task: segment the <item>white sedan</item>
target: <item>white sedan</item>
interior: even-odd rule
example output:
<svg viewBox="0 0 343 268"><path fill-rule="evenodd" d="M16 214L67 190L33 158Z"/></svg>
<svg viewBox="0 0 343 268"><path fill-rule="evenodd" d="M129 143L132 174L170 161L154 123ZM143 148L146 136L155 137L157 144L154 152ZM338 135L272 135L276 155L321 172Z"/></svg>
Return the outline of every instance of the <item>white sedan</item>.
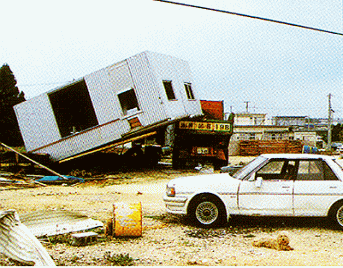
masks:
<svg viewBox="0 0 343 268"><path fill-rule="evenodd" d="M166 205L167 212L175 214L182 214L190 216L200 227L212 227L229 220L230 215L275 216L306 216L329 217L338 227L343 228L343 174L342 167L330 156L306 154L270 154L259 156L247 165L231 176L226 173L176 178L169 182L163 199Z"/></svg>

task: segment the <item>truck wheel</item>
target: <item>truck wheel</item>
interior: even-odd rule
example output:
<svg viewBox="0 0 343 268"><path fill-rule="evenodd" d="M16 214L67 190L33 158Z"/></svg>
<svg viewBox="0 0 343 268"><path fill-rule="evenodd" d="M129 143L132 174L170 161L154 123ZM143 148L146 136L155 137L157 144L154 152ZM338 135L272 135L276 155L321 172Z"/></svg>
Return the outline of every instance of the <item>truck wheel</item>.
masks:
<svg viewBox="0 0 343 268"><path fill-rule="evenodd" d="M190 209L190 213L189 214L191 218L197 226L205 228L209 228L217 226L224 223L226 219L226 214L224 206L222 202L216 198L212 196L208 195L203 195L198 198L192 202Z"/></svg>
<svg viewBox="0 0 343 268"><path fill-rule="evenodd" d="M329 218L336 228L343 229L343 201L341 201L333 205L331 209L330 208Z"/></svg>

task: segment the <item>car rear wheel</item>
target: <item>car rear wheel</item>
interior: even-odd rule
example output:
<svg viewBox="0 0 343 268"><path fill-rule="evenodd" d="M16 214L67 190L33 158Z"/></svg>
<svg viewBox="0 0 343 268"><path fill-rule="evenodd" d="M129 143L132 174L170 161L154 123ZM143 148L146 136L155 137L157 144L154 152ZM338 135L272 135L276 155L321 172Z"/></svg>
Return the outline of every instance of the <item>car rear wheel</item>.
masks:
<svg viewBox="0 0 343 268"><path fill-rule="evenodd" d="M190 212L191 219L194 221L197 226L208 228L214 227L224 223L226 218L226 214L224 206L222 202L216 198L212 196L208 195L202 195L192 202Z"/></svg>
<svg viewBox="0 0 343 268"><path fill-rule="evenodd" d="M337 203L331 208L329 216L330 219L335 226L336 227L342 229L343 229L343 202L338 202L340 203Z"/></svg>

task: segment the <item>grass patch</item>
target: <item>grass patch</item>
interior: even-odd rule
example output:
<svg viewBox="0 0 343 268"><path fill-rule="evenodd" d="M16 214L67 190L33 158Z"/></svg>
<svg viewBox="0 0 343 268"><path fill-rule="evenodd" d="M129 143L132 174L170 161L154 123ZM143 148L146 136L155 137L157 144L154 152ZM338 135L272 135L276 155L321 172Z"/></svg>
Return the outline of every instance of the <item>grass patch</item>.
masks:
<svg viewBox="0 0 343 268"><path fill-rule="evenodd" d="M111 255L111 252L106 252L104 256L104 257L107 261L111 263L111 265L118 266L130 266L134 265L134 259L131 257L130 257L128 253L126 254L115 254Z"/></svg>
<svg viewBox="0 0 343 268"><path fill-rule="evenodd" d="M161 221L166 219L167 215L163 214L161 215L147 215L142 217L147 218L149 218L155 220L159 220Z"/></svg>
<svg viewBox="0 0 343 268"><path fill-rule="evenodd" d="M72 241L71 236L70 234L60 234L62 235L49 236L48 238L50 243L53 244L66 244L70 245Z"/></svg>

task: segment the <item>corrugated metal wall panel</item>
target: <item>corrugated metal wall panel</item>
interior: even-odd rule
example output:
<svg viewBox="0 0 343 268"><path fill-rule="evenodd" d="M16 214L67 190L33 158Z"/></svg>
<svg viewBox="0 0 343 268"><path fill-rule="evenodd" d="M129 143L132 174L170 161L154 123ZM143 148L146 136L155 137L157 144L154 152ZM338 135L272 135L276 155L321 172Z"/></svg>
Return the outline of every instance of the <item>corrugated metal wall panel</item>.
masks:
<svg viewBox="0 0 343 268"><path fill-rule="evenodd" d="M144 113L139 115L140 122L145 126L161 121L168 118L163 108L160 93L156 85L157 81L152 69L149 63L146 53L141 53L127 60L134 83L139 104L141 109Z"/></svg>
<svg viewBox="0 0 343 268"><path fill-rule="evenodd" d="M117 93L118 92L122 90L130 89L134 87L134 83L131 76L127 61L123 61L110 67L111 68L107 68L108 74L112 83L113 90Z"/></svg>
<svg viewBox="0 0 343 268"><path fill-rule="evenodd" d="M123 117L123 113L117 96L117 93L122 90L133 88L133 83L126 61L124 61L98 71L87 76L85 78L99 123L99 124L103 124L116 119Z"/></svg>
<svg viewBox="0 0 343 268"><path fill-rule="evenodd" d="M53 160L57 161L83 152L111 142L117 140L121 138L121 133L127 133L130 129L129 124L126 122L121 120L96 128L62 140L54 144L52 144L37 151L34 152L39 153L45 153L50 155Z"/></svg>
<svg viewBox="0 0 343 268"><path fill-rule="evenodd" d="M174 70L177 74L177 78L176 80L178 84L178 88L180 96L180 98L184 104L185 113L192 115L201 115L202 113L201 105L200 100L197 93L197 89L195 84L193 80L192 73L189 65L187 61L177 59L176 61L175 59L175 63L173 66ZM192 89L195 99L193 100L188 100L185 88L185 83L191 83L192 87Z"/></svg>
<svg viewBox="0 0 343 268"><path fill-rule="evenodd" d="M106 71L103 69L90 75L85 76L85 79L92 102L96 116L100 125L105 123L116 119L120 117L120 111L116 103L116 97L112 90L112 85L110 81Z"/></svg>
<svg viewBox="0 0 343 268"><path fill-rule="evenodd" d="M168 117L173 118L181 116L186 114L184 106L182 100L182 95L180 91L180 84L179 80L180 78L178 73L175 67L176 61L172 57L154 53L149 53L148 58L149 56L149 61L155 73L157 83L163 99L163 105ZM165 91L163 84L164 79L172 82L172 86L175 94L176 100L168 100Z"/></svg>
<svg viewBox="0 0 343 268"><path fill-rule="evenodd" d="M202 114L200 102L198 99L192 100L188 100L184 86L184 82L192 83L192 85L195 97L197 96L191 73L190 68L187 62L177 58L167 55L160 54L151 52L146 52L148 57L151 68L153 70L155 77L157 86L160 93L161 98L163 102L164 109L167 114L167 117L172 118L181 117L187 115L200 115ZM165 91L163 84L164 80L172 81L172 85L176 96L176 100L168 100Z"/></svg>
<svg viewBox="0 0 343 268"><path fill-rule="evenodd" d="M25 144L27 150L29 151L34 149L56 141L60 139L60 135L50 103L49 99L47 94L43 94L35 98L34 98L15 106L14 108L16 112L17 117L20 128Z"/></svg>

